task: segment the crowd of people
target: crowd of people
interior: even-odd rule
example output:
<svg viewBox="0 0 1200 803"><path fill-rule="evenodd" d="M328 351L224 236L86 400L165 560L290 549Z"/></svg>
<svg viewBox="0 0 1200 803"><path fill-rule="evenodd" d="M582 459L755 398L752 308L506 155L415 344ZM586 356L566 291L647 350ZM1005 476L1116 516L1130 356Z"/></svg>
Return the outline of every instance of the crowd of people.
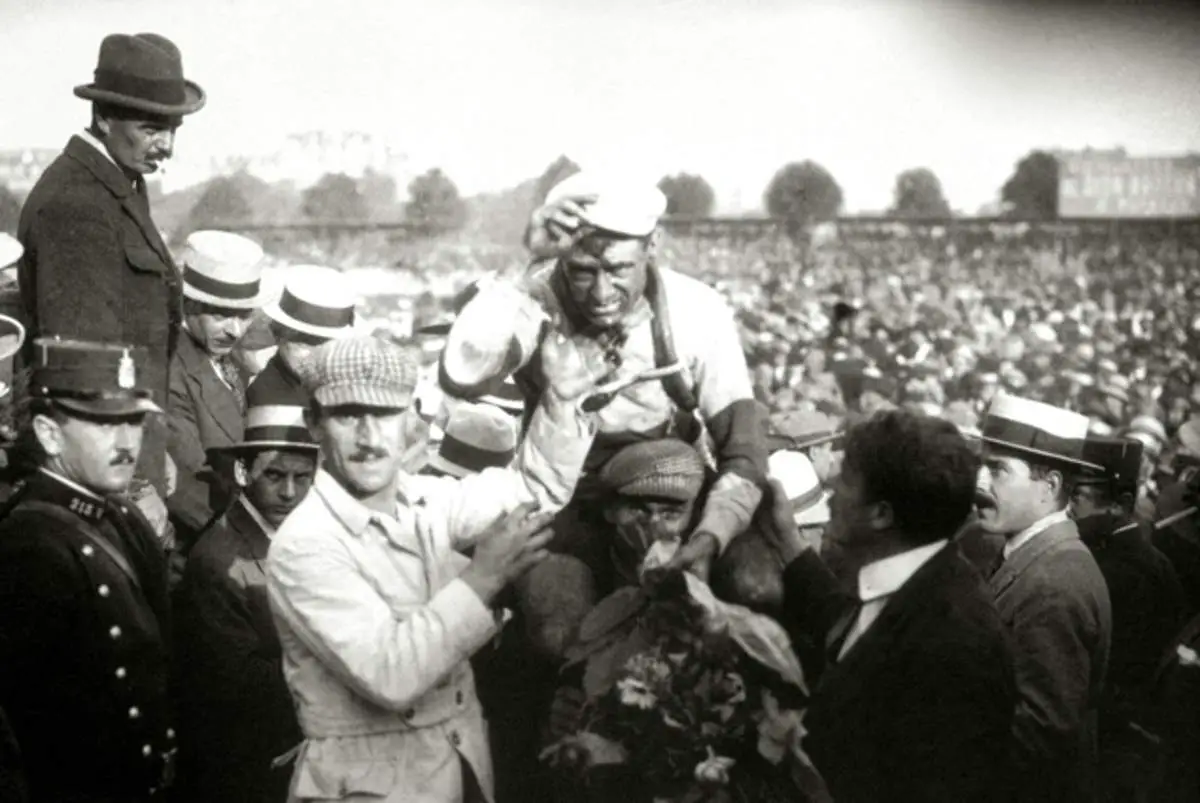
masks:
<svg viewBox="0 0 1200 803"><path fill-rule="evenodd" d="M143 178L170 155L181 118L204 107L204 90L184 78L179 50L160 35L106 37L93 83L76 88L93 113L26 199L17 239L0 238L0 268L15 262L22 321L0 319L16 369L7 396L15 439L7 455L8 497L0 516L0 802L15 803L385 800L398 802L612 800L612 793L555 770L538 757L585 722L594 679L566 670L589 617L654 570L698 579L724 600L782 624L810 686L805 724L784 734L820 775L812 801L1198 801L1200 793L1200 486L1200 378L1191 373L1200 334L1195 229L1145 235L1136 226L1100 243L998 227L963 231L813 232L811 241L686 242L662 236L666 200L654 185L585 171L563 179L531 215L519 270L493 270L435 310L423 299L416 332L362 333L363 306L337 268L288 265L277 290L265 282L262 246L233 232L197 231L173 254L154 225ZM729 762L697 774L706 800L728 800ZM620 788L621 799L651 799L634 777Z"/></svg>

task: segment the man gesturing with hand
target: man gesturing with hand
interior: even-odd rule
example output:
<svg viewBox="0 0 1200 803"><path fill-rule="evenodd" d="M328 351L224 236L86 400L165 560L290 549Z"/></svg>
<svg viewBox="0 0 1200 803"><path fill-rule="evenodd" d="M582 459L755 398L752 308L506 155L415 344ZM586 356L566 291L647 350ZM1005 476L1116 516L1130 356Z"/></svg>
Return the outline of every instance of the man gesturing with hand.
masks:
<svg viewBox="0 0 1200 803"><path fill-rule="evenodd" d="M267 573L271 603L284 654L284 670L305 738L292 781L291 800L360 799L422 803L492 800L492 771L486 733L468 658L495 635L502 620L492 606L500 591L541 559L548 535L535 535L570 498L592 440L592 426L576 403L600 371L570 340L553 334L542 356L551 389L542 398L511 468L489 470L462 480L406 476L400 468L418 363L403 350L372 338L343 339L320 346L300 373L313 400L308 423L320 444L323 462L308 496L281 526L270 548ZM475 547L468 567L454 550Z"/></svg>

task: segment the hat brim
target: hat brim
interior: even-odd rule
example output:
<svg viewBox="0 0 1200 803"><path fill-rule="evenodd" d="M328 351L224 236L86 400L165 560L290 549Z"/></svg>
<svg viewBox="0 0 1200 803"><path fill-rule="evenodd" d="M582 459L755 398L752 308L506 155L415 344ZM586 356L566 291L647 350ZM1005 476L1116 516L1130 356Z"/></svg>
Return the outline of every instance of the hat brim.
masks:
<svg viewBox="0 0 1200 803"><path fill-rule="evenodd" d="M447 460L439 454L434 453L427 461L427 466L450 476L460 479L480 472L474 471Z"/></svg>
<svg viewBox="0 0 1200 803"><path fill-rule="evenodd" d="M80 399L60 397L50 397L54 404L67 410L77 412L90 417L123 417L141 414L163 413L162 409L149 398L112 398L84 400Z"/></svg>
<svg viewBox="0 0 1200 803"><path fill-rule="evenodd" d="M193 82L184 80L185 90L185 102L178 105L163 104L136 97L101 89L92 84L76 86L73 91L77 97L91 101L105 103L124 108L133 109L163 116L183 116L197 112L206 105L206 94L200 86Z"/></svg>
<svg viewBox="0 0 1200 803"><path fill-rule="evenodd" d="M185 298L225 309L244 310L255 310L263 307L273 301L271 290L264 289L256 296L244 299L233 299L217 296L197 289L188 284L185 279L182 288L182 293Z"/></svg>
<svg viewBox="0 0 1200 803"><path fill-rule="evenodd" d="M1097 464L1085 461L1080 458L1074 458L987 436L981 434L979 439L982 443L999 447L1012 452L1042 458L1053 462L1096 471L1104 471L1103 467Z"/></svg>
<svg viewBox="0 0 1200 803"><path fill-rule="evenodd" d="M240 443L216 447L210 447L209 451L228 454L238 454L251 451L272 450L289 450L319 452L319 445L314 443L291 441L247 441Z"/></svg>
<svg viewBox="0 0 1200 803"><path fill-rule="evenodd" d="M313 392L313 398L324 408L353 406L400 411L405 411L415 404L415 393L386 388L367 386L356 383L339 383L326 385L318 388Z"/></svg>
<svg viewBox="0 0 1200 803"><path fill-rule="evenodd" d="M302 334L333 340L353 334L355 330L353 325L342 327L324 327L301 321L290 315L280 307L279 299L273 299L262 305L263 313L273 321L279 324Z"/></svg>
<svg viewBox="0 0 1200 803"><path fill-rule="evenodd" d="M824 490L817 500L795 513L793 519L797 526L815 526L829 524L831 517L829 502L833 493Z"/></svg>

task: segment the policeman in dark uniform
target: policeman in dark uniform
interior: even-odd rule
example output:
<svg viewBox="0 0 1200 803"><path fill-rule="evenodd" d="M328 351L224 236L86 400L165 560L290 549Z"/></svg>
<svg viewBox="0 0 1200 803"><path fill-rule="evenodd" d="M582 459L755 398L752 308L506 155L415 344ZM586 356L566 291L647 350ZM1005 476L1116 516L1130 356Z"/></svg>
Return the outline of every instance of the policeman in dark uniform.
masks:
<svg viewBox="0 0 1200 803"><path fill-rule="evenodd" d="M1100 709L1101 797L1103 801L1140 800L1139 790L1144 790L1151 767L1157 759L1157 714L1150 698L1160 657L1183 625L1185 605L1182 587L1168 559L1150 544L1146 523L1133 516L1144 444L1131 439L1089 436L1085 444L1084 459L1105 469L1081 478L1072 500L1072 512L1082 538L1092 552L1108 586L1112 605L1113 637L1104 698Z"/></svg>
<svg viewBox="0 0 1200 803"><path fill-rule="evenodd" d="M127 803L161 800L173 778L175 742L168 705L169 620L166 561L150 523L124 495L132 480L148 413L161 413L137 369L147 357L143 349L40 338L34 342L32 374L19 441L30 470L0 516L0 706L6 711L20 749L33 803Z"/></svg>

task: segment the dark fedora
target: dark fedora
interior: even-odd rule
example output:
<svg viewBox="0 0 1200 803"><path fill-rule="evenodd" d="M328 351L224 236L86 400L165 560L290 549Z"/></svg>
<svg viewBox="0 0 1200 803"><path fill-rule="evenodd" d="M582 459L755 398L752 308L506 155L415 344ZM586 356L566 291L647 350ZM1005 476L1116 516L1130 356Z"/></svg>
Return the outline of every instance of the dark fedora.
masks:
<svg viewBox="0 0 1200 803"><path fill-rule="evenodd" d="M180 116L196 112L205 105L206 95L196 83L184 80L180 50L171 41L157 34L143 33L134 35L111 34L102 41L93 83L74 88L75 95L84 99L166 116Z"/></svg>

